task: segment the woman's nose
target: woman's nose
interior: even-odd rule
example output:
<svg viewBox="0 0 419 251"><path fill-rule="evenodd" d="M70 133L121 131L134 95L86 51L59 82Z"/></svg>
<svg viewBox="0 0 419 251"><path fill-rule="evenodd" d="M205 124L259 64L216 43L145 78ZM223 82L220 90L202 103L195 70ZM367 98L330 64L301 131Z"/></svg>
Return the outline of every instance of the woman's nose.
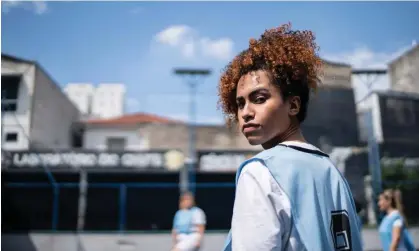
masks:
<svg viewBox="0 0 419 251"><path fill-rule="evenodd" d="M243 108L242 113L242 117L245 123L246 122L251 121L254 117L254 110L250 107L252 106L247 105Z"/></svg>

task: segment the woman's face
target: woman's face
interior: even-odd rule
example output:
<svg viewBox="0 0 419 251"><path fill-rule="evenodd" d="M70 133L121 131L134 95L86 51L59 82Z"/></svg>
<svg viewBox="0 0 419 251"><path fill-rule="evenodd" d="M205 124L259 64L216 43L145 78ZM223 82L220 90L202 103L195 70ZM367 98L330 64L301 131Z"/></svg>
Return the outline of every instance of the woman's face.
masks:
<svg viewBox="0 0 419 251"><path fill-rule="evenodd" d="M191 195L187 194L181 197L180 204L180 208L183 209L191 208L193 205L193 197Z"/></svg>
<svg viewBox="0 0 419 251"><path fill-rule="evenodd" d="M294 97L284 101L281 95L279 88L273 85L267 71L259 70L246 74L241 77L237 86L236 99L238 107L238 117L240 129L251 145L268 144L289 128L291 121L290 115L297 115L299 108L299 102L297 102L297 110L293 109L293 102L299 97Z"/></svg>
<svg viewBox="0 0 419 251"><path fill-rule="evenodd" d="M390 207L390 201L383 195L385 194L381 194L379 197L378 204L378 208L379 206L380 211L387 211Z"/></svg>

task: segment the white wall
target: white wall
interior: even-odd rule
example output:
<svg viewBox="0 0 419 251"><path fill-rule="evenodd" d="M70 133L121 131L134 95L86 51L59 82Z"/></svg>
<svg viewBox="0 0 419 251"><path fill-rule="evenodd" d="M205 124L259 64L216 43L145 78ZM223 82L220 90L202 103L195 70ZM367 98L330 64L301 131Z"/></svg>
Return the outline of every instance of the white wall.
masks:
<svg viewBox="0 0 419 251"><path fill-rule="evenodd" d="M134 151L149 150L149 141L147 135L142 134L140 135L138 127L137 128L121 127L112 126L112 128L109 128L97 126L90 126L88 125L85 131L83 141L83 148L87 149L96 150L107 150L107 138L112 137L121 137L126 139L126 151Z"/></svg>
<svg viewBox="0 0 419 251"><path fill-rule="evenodd" d="M17 111L13 112L6 112L2 114L3 138L6 133L18 133L18 138L16 142L7 142L2 139L2 148L6 150L24 150L28 149L29 145L28 137L30 133L31 122L30 119L32 98L34 90L35 66L27 63L18 63L6 60L2 60L1 65L1 71L2 75L15 74L22 74L23 76L19 87L18 98Z"/></svg>
<svg viewBox="0 0 419 251"><path fill-rule="evenodd" d="M44 70L37 67L35 77L36 82L34 96L32 121L31 132L31 143L38 148L55 149L67 149L71 148L71 129L74 122L78 121L80 112L72 102L67 97L60 88L47 74Z"/></svg>
<svg viewBox="0 0 419 251"><path fill-rule="evenodd" d="M89 114L92 99L94 90L94 88L93 84L87 83L68 83L64 89L64 94L65 92L67 96L79 110L82 114Z"/></svg>
<svg viewBox="0 0 419 251"><path fill-rule="evenodd" d="M391 76L391 85L394 90L401 91L419 93L419 46L414 46L416 47L410 49L408 52L397 59L389 65L389 69Z"/></svg>
<svg viewBox="0 0 419 251"><path fill-rule="evenodd" d="M354 90L355 98L356 102L360 102L365 98L372 92L377 91L387 91L390 87L390 78L389 74L382 74L378 75L374 74L352 74L352 85Z"/></svg>
<svg viewBox="0 0 419 251"><path fill-rule="evenodd" d="M369 110L373 111L372 112L372 115L374 135L379 144L383 142L382 122L381 119L381 113L379 101L379 97L377 93L373 93L357 104L357 111L358 115L360 115ZM365 125L362 120L364 118L360 116L358 119L361 126L365 127L367 125ZM360 135L361 139L365 140L367 135ZM362 128L361 131L365 131L365 128Z"/></svg>
<svg viewBox="0 0 419 251"><path fill-rule="evenodd" d="M93 116L94 114L102 118L110 118L120 116L122 116L124 112L125 88L124 84L100 84L95 90L93 96L91 107Z"/></svg>
<svg viewBox="0 0 419 251"><path fill-rule="evenodd" d="M336 64L324 62L326 63L323 66L323 73L324 74L319 77L321 81L321 85L329 86L339 86L349 88L351 88L351 66Z"/></svg>

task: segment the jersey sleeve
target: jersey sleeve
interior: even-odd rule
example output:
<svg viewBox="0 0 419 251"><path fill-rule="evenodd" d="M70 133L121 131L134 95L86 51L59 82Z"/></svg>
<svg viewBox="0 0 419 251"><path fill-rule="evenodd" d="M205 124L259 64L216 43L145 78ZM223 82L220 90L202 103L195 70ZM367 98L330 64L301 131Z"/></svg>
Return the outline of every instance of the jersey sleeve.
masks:
<svg viewBox="0 0 419 251"><path fill-rule="evenodd" d="M193 219L193 223L199 225L205 225L206 223L206 216L203 210L199 208L197 208L194 213Z"/></svg>
<svg viewBox="0 0 419 251"><path fill-rule="evenodd" d="M270 174L267 168L261 162L255 161L249 163L243 168L238 180L233 211L232 226L232 241L233 250L249 251L260 250L281 250L282 242L281 236L283 231L275 209L270 199L272 192L270 185Z"/></svg>
<svg viewBox="0 0 419 251"><path fill-rule="evenodd" d="M394 227L399 227L399 228L403 226L403 220L402 219L398 219L394 221L393 226Z"/></svg>
<svg viewBox="0 0 419 251"><path fill-rule="evenodd" d="M174 216L173 219L172 228L175 228L176 224L178 219L177 220L179 212L180 211L177 211Z"/></svg>

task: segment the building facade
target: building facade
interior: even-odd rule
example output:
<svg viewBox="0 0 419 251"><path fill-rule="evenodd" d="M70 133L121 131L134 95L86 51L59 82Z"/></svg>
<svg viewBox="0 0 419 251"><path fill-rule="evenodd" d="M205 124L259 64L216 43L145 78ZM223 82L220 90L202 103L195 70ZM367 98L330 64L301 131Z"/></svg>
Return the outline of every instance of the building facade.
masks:
<svg viewBox="0 0 419 251"><path fill-rule="evenodd" d="M390 75L391 86L393 90L398 91L406 92L419 93L419 44L414 44L411 49L410 49L393 61L388 64L388 67Z"/></svg>
<svg viewBox="0 0 419 251"><path fill-rule="evenodd" d="M347 88L352 88L351 79L351 74L352 68L350 65L342 63L333 62L325 60L323 60L323 70L322 75L321 73L319 77L320 81L320 86L331 86Z"/></svg>
<svg viewBox="0 0 419 251"><path fill-rule="evenodd" d="M84 142L84 149L93 150L137 151L148 150L177 149L187 154L189 145L188 125L183 122L155 115L142 113L123 116L111 119L99 119L86 121L85 125ZM228 128L223 125L210 125L206 126L196 126L197 138L196 150L261 150L260 146L251 146L240 132L233 128Z"/></svg>
<svg viewBox="0 0 419 251"><path fill-rule="evenodd" d="M124 112L125 96L126 90L124 84L114 83L108 83L100 84L96 87L89 83L69 83L65 88L65 92L71 101L78 107L84 118L112 118L122 116Z"/></svg>
<svg viewBox="0 0 419 251"><path fill-rule="evenodd" d="M60 88L48 74L37 62L21 59L11 56L2 54L1 64L2 72L2 148L6 150L23 150L44 148L47 149L66 149L71 148L72 144L72 136L71 138L72 125L79 120L79 111L60 89Z"/></svg>
<svg viewBox="0 0 419 251"><path fill-rule="evenodd" d="M85 116L91 113L91 101L94 91L94 86L90 83L68 83L64 89L64 92L67 96L79 110L82 116Z"/></svg>
<svg viewBox="0 0 419 251"><path fill-rule="evenodd" d="M375 138L380 146L380 153L381 157L396 158L419 158L419 94L393 91L387 92L380 92L376 91L371 94L362 102L358 106L358 113L360 116L367 111L371 111ZM361 141L366 142L367 138L366 126L364 121L360 119L360 127Z"/></svg>
<svg viewBox="0 0 419 251"><path fill-rule="evenodd" d="M93 116L101 118L109 118L121 116L124 114L124 110L125 96L126 90L124 84L112 83L108 83L104 84L99 84L96 88L93 95L92 99L91 110Z"/></svg>

